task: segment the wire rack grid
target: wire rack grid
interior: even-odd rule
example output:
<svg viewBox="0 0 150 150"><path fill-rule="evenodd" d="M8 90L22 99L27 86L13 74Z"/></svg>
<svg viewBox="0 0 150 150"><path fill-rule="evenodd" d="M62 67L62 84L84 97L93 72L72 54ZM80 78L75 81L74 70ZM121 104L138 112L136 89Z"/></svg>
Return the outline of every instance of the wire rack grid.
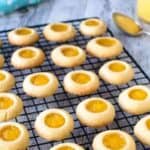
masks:
<svg viewBox="0 0 150 150"><path fill-rule="evenodd" d="M68 69L58 67L50 60L49 56L52 49L61 43L51 43L45 40L42 34L42 30L45 25L37 25L31 27L36 29L40 35L40 41L35 44L35 46L40 48L44 51L46 55L46 59L45 63L41 66L36 68L23 70L18 70L11 66L10 62L10 58L12 54L18 47L12 46L8 43L7 34L10 30L0 32L0 37L3 41L3 45L2 52L4 54L6 61L4 69L11 72L15 76L16 80L16 86L11 90L18 95L23 99L24 105L24 110L22 114L14 120L25 125L28 129L30 133L30 143L29 150L47 150L54 145L63 142L74 142L82 145L87 150L92 150L92 141L95 135L100 132L105 130L114 129L120 129L125 131L129 133L134 136L133 133L133 128L136 123L143 115L135 116L129 114L122 111L117 102L118 94L123 90L129 87L134 85L141 84L149 86L150 80L148 76L144 72L141 68L128 52L125 48L123 53L116 59L119 59L125 61L131 64L134 69L135 73L135 77L132 81L127 84L120 86L113 86L102 81L101 82L101 86L96 93L89 96L79 96L81 97L71 95L65 92L62 84L64 76L67 73L72 70L79 69L83 69L95 71L97 74L100 66L104 64L107 60L102 60L92 57L88 56L88 57L85 63L79 67ZM38 114L44 110L48 108L54 108L52 107L61 108L66 110L71 113L74 118L75 123L75 127L73 132L70 137L64 140L57 142L50 142L46 141L38 136L34 129L34 122ZM75 110L78 103L83 100L93 96L100 96L110 101L114 106L116 110L116 117L113 123L103 128L98 129L94 129L86 127L80 124L75 114ZM22 83L24 78L29 74L36 72L40 72L41 71L50 71L54 73L59 79L60 84L57 93L50 97L41 99L38 99L27 96L22 89ZM65 22L70 23L77 29L77 34L76 38L66 43L77 45L84 49L87 43L90 38L85 37L80 34L79 30L79 26L80 22L85 19L67 21ZM135 138L137 146L137 150L148 150L149 148L143 145ZM106 35L113 36L112 32L108 28Z"/></svg>

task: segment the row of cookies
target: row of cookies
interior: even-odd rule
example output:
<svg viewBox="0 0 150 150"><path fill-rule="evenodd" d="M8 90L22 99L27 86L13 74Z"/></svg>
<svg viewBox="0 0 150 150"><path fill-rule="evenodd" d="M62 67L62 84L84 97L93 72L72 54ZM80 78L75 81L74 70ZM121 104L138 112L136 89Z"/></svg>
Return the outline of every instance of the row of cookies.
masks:
<svg viewBox="0 0 150 150"><path fill-rule="evenodd" d="M76 31L74 27L70 24L66 23L50 23L52 24L48 24L43 30L43 34L45 38L49 41L58 42L64 42L69 40L75 37L76 33ZM34 29L25 27L22 27L9 32L8 37L9 42L13 45L22 46L32 45L39 40L39 34ZM98 36L102 35L106 32L107 28L105 23L99 19L92 18L90 19L84 20L80 25L80 30L83 35L88 36Z"/></svg>
<svg viewBox="0 0 150 150"><path fill-rule="evenodd" d="M57 66L69 68L70 67L74 67L78 66L82 64L86 61L86 55L85 51L81 48L77 46L67 44L63 44L63 45L57 47L52 50L51 54L51 58L52 60ZM99 58L112 58L117 56L123 51L123 47L120 41L115 38L109 37L98 37L91 40L87 43L86 49L89 54ZM39 66L40 65L44 62L45 58L45 54L44 53L41 49L29 46L28 47L24 47L19 49L14 52L11 58L11 63L15 68L20 69L27 69ZM1 63L2 65L4 61L4 57L1 61L3 62Z"/></svg>

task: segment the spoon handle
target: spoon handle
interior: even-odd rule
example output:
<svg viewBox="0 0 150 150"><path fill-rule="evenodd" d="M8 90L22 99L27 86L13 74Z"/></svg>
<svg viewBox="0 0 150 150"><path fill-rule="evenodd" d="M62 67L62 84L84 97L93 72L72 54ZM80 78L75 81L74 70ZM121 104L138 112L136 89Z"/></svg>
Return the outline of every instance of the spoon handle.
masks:
<svg viewBox="0 0 150 150"><path fill-rule="evenodd" d="M150 36L150 32L146 31L143 30L143 32L142 30L143 34L148 35Z"/></svg>

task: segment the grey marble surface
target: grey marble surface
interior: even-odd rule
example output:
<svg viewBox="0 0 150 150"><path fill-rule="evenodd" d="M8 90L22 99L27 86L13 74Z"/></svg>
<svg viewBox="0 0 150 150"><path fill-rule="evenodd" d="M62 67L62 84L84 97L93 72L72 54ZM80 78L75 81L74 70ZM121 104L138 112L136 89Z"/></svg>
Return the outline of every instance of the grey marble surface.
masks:
<svg viewBox="0 0 150 150"><path fill-rule="evenodd" d="M135 38L125 35L118 30L115 26L111 18L111 16L112 12L116 11L120 11L125 13L133 17L135 17L135 12L136 0L123 1L121 0L43 0L43 2L39 5L30 7L26 9L20 10L10 15L0 17L0 30L8 29L17 27L22 26L32 25L58 21L74 19L86 17L97 16L106 21L108 25L112 30L116 37L120 39L126 47L136 60L150 77L150 36L143 35L143 36Z"/></svg>

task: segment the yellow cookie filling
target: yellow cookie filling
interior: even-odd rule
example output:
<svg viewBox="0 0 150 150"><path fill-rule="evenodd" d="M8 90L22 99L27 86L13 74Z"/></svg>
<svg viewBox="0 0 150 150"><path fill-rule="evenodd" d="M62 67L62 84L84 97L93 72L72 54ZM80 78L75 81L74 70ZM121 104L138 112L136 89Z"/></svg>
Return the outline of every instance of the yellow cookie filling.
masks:
<svg viewBox="0 0 150 150"><path fill-rule="evenodd" d="M129 97L133 99L133 100L137 100L141 101L146 99L147 97L147 92L141 89L134 89L129 92Z"/></svg>
<svg viewBox="0 0 150 150"><path fill-rule="evenodd" d="M13 100L8 97L0 97L0 110L3 109L7 109L13 105Z"/></svg>
<svg viewBox="0 0 150 150"><path fill-rule="evenodd" d="M25 50L20 51L19 55L24 58L33 58L35 56L35 52L33 50L27 49L23 49Z"/></svg>
<svg viewBox="0 0 150 150"><path fill-rule="evenodd" d="M75 150L75 149L69 146L63 146L57 149L58 150Z"/></svg>
<svg viewBox="0 0 150 150"><path fill-rule="evenodd" d="M84 84L88 83L91 79L90 76L84 73L76 73L72 75L72 80L80 84Z"/></svg>
<svg viewBox="0 0 150 150"><path fill-rule="evenodd" d="M62 51L63 55L69 57L77 56L79 53L77 49L75 48L70 48L72 47L69 48L68 46L67 48L63 48Z"/></svg>
<svg viewBox="0 0 150 150"><path fill-rule="evenodd" d="M107 108L107 104L105 102L98 100L93 100L89 102L88 102L86 106L87 110L91 111L89 112L97 113L105 111Z"/></svg>
<svg viewBox="0 0 150 150"><path fill-rule="evenodd" d="M88 26L97 26L99 24L98 21L94 20L88 20L84 23Z"/></svg>
<svg viewBox="0 0 150 150"><path fill-rule="evenodd" d="M112 133L105 135L103 138L103 142L105 146L106 147L111 150L120 150L125 146L126 142L125 138L117 133Z"/></svg>
<svg viewBox="0 0 150 150"><path fill-rule="evenodd" d="M31 78L31 81L33 85L40 86L45 85L49 82L49 78L45 75L39 74L41 75L36 75Z"/></svg>
<svg viewBox="0 0 150 150"><path fill-rule="evenodd" d="M16 32L17 35L26 35L31 34L31 30L26 28L21 28L23 29L17 29Z"/></svg>
<svg viewBox="0 0 150 150"><path fill-rule="evenodd" d="M125 65L121 64L123 63L119 63L115 62L117 63L113 63L109 65L109 69L114 72L121 72L125 70L126 69Z"/></svg>
<svg viewBox="0 0 150 150"><path fill-rule="evenodd" d="M48 114L45 118L45 123L48 127L53 128L58 128L64 125L65 121L65 118L61 115L57 113L50 113L52 114Z"/></svg>
<svg viewBox="0 0 150 150"><path fill-rule="evenodd" d="M51 29L56 32L62 32L66 31L68 27L66 26L68 25L62 24L55 24L51 26Z"/></svg>
<svg viewBox="0 0 150 150"><path fill-rule="evenodd" d="M146 120L146 125L149 130L150 130L150 119Z"/></svg>
<svg viewBox="0 0 150 150"><path fill-rule="evenodd" d="M96 42L98 45L108 47L112 46L116 44L116 41L113 39L101 38L103 39L97 39Z"/></svg>
<svg viewBox="0 0 150 150"><path fill-rule="evenodd" d="M18 128L14 126L6 126L8 127L3 127L5 128L1 129L0 134L0 138L4 140L5 141L13 141L17 139L20 135L21 134L19 128Z"/></svg>
<svg viewBox="0 0 150 150"><path fill-rule="evenodd" d="M5 74L1 73L0 74L0 81L2 81L6 78Z"/></svg>

